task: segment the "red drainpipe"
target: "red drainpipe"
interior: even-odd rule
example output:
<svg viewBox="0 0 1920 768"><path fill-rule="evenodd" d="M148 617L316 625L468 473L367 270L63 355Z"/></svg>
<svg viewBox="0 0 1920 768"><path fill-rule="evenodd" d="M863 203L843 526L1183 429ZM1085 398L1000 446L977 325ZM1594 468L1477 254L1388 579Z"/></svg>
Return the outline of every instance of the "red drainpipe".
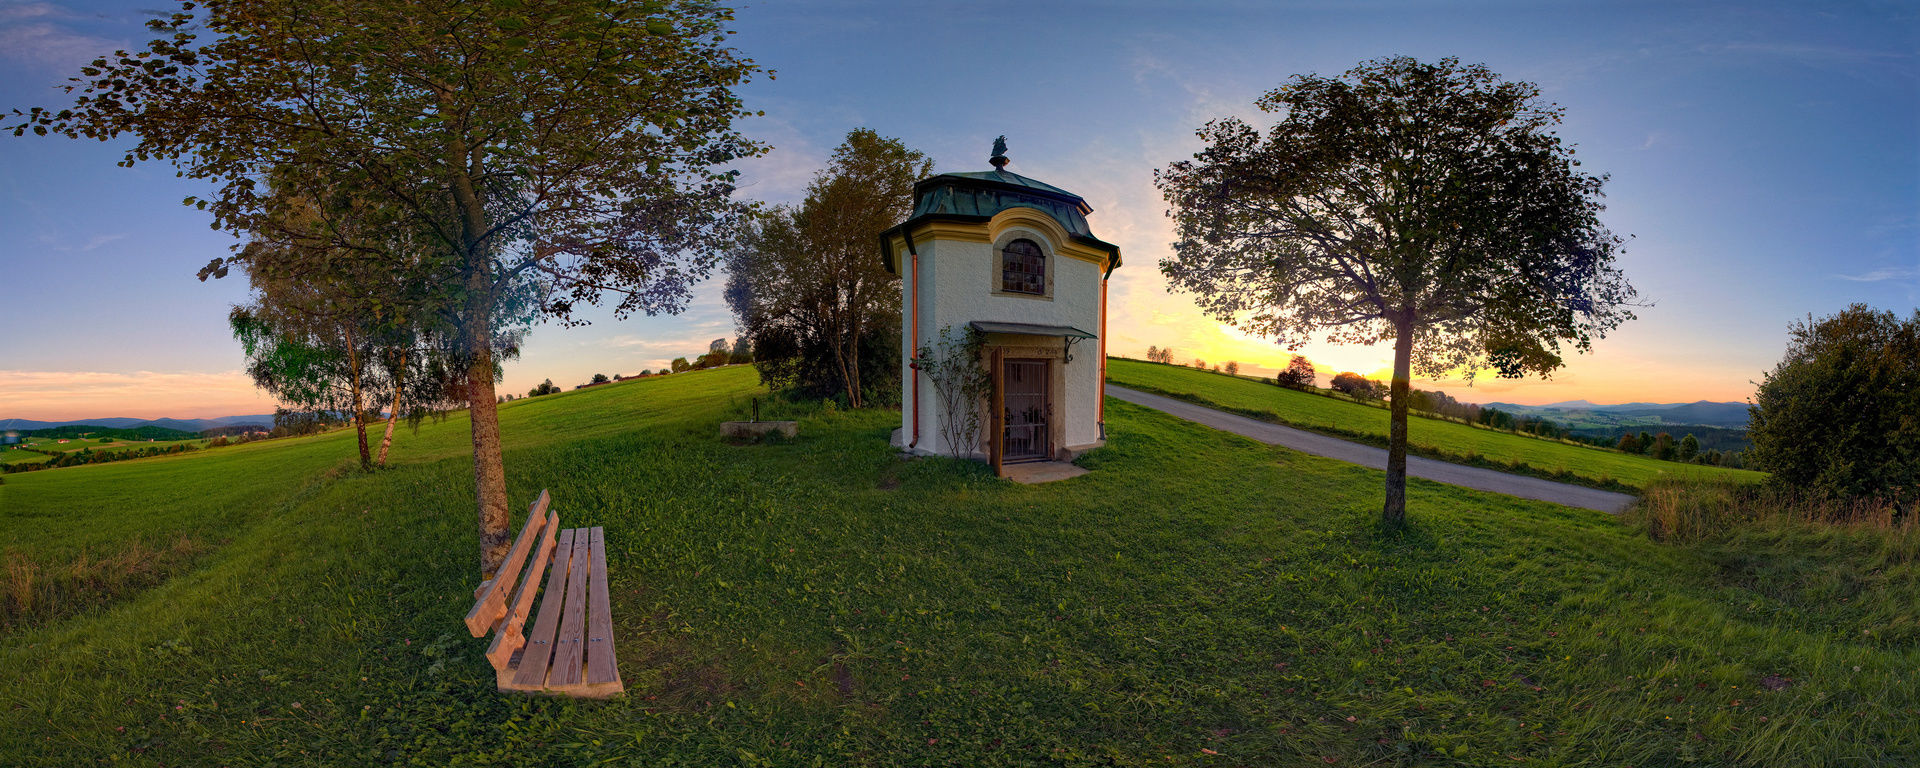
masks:
<svg viewBox="0 0 1920 768"><path fill-rule="evenodd" d="M1106 386L1107 366L1107 326L1108 304L1107 298L1108 278L1103 277L1102 286L1102 295L1100 307L1100 353L1099 370L1100 374L1099 401L1097 421L1100 431L1101 439L1105 439L1104 432L1104 402Z"/></svg>
<svg viewBox="0 0 1920 768"><path fill-rule="evenodd" d="M905 237L911 256L911 274L909 284L909 309L911 316L910 370L912 371L912 438L907 449L911 450L916 447L920 434L920 393L918 365L918 342L920 338L919 327L918 296L919 257L912 241L911 232L907 232Z"/></svg>

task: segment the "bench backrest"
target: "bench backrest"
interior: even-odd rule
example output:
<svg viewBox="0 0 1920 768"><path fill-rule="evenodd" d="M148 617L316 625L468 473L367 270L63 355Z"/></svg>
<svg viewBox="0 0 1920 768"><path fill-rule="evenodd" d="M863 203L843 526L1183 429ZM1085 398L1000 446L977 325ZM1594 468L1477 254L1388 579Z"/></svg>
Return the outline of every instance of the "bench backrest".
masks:
<svg viewBox="0 0 1920 768"><path fill-rule="evenodd" d="M559 526L557 512L549 512L550 496L544 489L530 509L526 522L494 578L482 584L475 603L467 615L464 623L475 638L497 628L495 639L487 654L497 669L505 669L510 657L525 643L521 632L538 588L539 578L546 569L555 550Z"/></svg>

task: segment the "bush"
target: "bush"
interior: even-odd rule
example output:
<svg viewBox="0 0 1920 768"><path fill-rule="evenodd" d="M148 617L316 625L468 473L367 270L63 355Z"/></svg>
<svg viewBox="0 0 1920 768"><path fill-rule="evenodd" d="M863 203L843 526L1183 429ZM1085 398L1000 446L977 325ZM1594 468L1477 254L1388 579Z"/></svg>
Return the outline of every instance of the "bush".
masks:
<svg viewBox="0 0 1920 768"><path fill-rule="evenodd" d="M1772 473L1772 480L1782 488L1806 489L1829 498L1878 498L1911 511L1920 503L1920 309L1903 322L1892 312L1878 312L1856 303L1834 316L1792 324L1785 357L1760 385L1751 409L1749 465Z"/></svg>
<svg viewBox="0 0 1920 768"><path fill-rule="evenodd" d="M1275 380L1278 385L1295 389L1306 389L1313 386L1315 379L1314 367L1309 359L1301 355L1293 355L1286 369L1276 375Z"/></svg>
<svg viewBox="0 0 1920 768"><path fill-rule="evenodd" d="M1346 394L1358 401L1371 401L1379 399L1383 393L1375 387L1374 383L1356 373L1348 372L1342 372L1334 377L1330 383L1330 387L1335 390Z"/></svg>

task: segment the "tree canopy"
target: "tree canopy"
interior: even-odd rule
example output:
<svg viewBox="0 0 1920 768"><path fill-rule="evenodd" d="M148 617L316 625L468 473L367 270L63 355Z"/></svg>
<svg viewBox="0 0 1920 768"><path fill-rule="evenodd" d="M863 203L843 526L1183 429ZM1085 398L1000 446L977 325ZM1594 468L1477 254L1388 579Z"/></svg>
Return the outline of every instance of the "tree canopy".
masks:
<svg viewBox="0 0 1920 768"><path fill-rule="evenodd" d="M1393 525L1404 518L1406 419L1411 370L1433 375L1491 370L1504 377L1549 373L1560 366L1563 342L1581 350L1628 318L1635 293L1613 261L1622 241L1600 223L1602 178L1581 172L1570 148L1551 131L1563 114L1530 83L1504 81L1484 66L1398 57L1367 62L1336 78L1302 74L1258 100L1258 108L1281 116L1264 132L1236 118L1214 120L1198 130L1204 149L1155 173L1175 223L1174 255L1160 264L1173 287L1191 293L1202 309L1223 322L1294 345L1322 333L1330 343L1394 342L1393 409L1384 518Z"/></svg>
<svg viewBox="0 0 1920 768"><path fill-rule="evenodd" d="M1749 465L1771 473L1772 481L1784 487L1836 498L1876 498L1899 505L1908 515L1920 508L1920 309L1903 320L1893 313L1855 304L1834 315L1792 324L1783 360L1762 380L1751 408Z"/></svg>
<svg viewBox="0 0 1920 768"><path fill-rule="evenodd" d="M483 573L491 573L507 551L509 516L492 380L495 306L506 286L529 280L540 288L538 314L573 323L575 306L613 295L616 315L678 311L718 258L718 247L745 208L731 199L736 174L725 166L764 149L733 130L733 121L745 114L733 89L758 70L727 43L732 11L707 0L520 0L476 3L453 0L216 0L181 3L179 11L148 24L157 37L143 50L100 57L68 89L77 96L72 108L17 110L13 131L110 140L130 134L138 139L122 161L170 160L186 178L211 182L214 193L186 201L211 213L216 228L255 233L286 222L268 180L297 189L346 189L364 198L370 223L417 233L432 246L417 254L444 260L467 361ZM384 248L330 231L306 233L381 260L392 256ZM239 251L207 269L216 276L248 259Z"/></svg>
<svg viewBox="0 0 1920 768"><path fill-rule="evenodd" d="M727 298L764 381L776 387L798 387L816 396L839 390L854 408L866 404L870 395L897 395L900 336L899 278L885 270L873 253L878 234L909 215L914 183L932 173L932 160L900 141L861 127L849 132L824 169L817 173L802 204L774 208L742 234L729 255Z"/></svg>

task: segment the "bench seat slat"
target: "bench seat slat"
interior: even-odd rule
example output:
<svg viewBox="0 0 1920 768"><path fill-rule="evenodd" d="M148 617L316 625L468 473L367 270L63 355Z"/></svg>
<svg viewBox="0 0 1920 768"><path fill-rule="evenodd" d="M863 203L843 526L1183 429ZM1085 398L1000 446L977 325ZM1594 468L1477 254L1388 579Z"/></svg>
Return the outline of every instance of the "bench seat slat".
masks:
<svg viewBox="0 0 1920 768"><path fill-rule="evenodd" d="M589 567L586 683L594 685L611 683L618 687L620 680L613 645L603 527L595 526L590 531L591 548Z"/></svg>
<svg viewBox="0 0 1920 768"><path fill-rule="evenodd" d="M560 532L533 631L528 637L523 656L513 681L515 687L537 689L545 686L566 587L567 573L574 541L574 530L568 529Z"/></svg>
<svg viewBox="0 0 1920 768"><path fill-rule="evenodd" d="M560 630L555 642L549 687L573 686L581 682L584 659L584 646L583 642L585 621L587 564L592 548L589 528L572 529L574 540Z"/></svg>

